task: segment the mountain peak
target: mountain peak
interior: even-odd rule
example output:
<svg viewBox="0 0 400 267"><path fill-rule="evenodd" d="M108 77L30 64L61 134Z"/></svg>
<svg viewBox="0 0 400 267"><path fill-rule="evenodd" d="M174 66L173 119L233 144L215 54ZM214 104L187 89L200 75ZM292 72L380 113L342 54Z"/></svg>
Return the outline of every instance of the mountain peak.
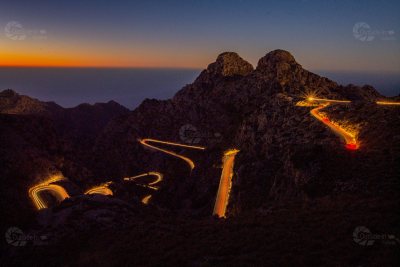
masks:
<svg viewBox="0 0 400 267"><path fill-rule="evenodd" d="M10 89L7 89L0 92L0 97L14 97L18 95L14 90Z"/></svg>
<svg viewBox="0 0 400 267"><path fill-rule="evenodd" d="M219 55L214 63L212 63L208 66L207 71L208 73L217 74L224 76L232 76L237 75L244 76L248 74L254 70L253 66L242 58L235 52L224 52Z"/></svg>
<svg viewBox="0 0 400 267"><path fill-rule="evenodd" d="M263 69L267 68L270 69L271 67L275 68L280 65L284 64L293 65L299 65L291 53L285 50L278 49L270 52L260 59L257 66L257 69Z"/></svg>

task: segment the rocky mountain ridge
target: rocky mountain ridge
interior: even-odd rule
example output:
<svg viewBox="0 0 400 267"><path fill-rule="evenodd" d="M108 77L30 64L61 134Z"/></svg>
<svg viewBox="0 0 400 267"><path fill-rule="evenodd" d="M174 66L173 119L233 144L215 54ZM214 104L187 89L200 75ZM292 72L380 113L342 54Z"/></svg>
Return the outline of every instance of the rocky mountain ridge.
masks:
<svg viewBox="0 0 400 267"><path fill-rule="evenodd" d="M87 250L87 257L68 261L77 265L84 265L91 261L99 264L106 251L133 251L121 245L104 246L103 242L113 242L115 236L134 247L139 247L131 240L141 240L146 248L153 252L153 241L167 250L185 240L177 232L182 231L192 245L200 242L203 246L219 250L221 258L207 250L211 258L200 258L184 249L176 254L183 260L175 261L168 257L166 265L216 266L224 262L239 262L250 255L258 255L253 265L265 261L264 254L273 247L260 245L269 232L277 246L285 248L288 244L280 240L305 241L286 229L293 227L303 234L313 228L312 235L337 245L334 255L341 256L353 246L351 239L353 228L358 225L368 225L380 231L393 231L393 226L400 219L392 213L399 204L399 170L400 148L398 144L400 128L400 112L397 107L376 105L376 100L386 99L370 86L342 86L333 81L305 70L288 51L274 50L260 59L256 69L234 52L223 53L203 71L193 83L182 88L171 100L147 99L134 111L127 111L112 103L104 104L111 109L98 113L99 106L92 107L84 105L57 118L57 124L47 110L58 110L53 104L41 104L24 97L19 99L10 90L4 93L10 99L0 102L1 124L7 129L0 134L2 143L7 143L1 154L1 160L7 163L0 176L4 178L3 203L16 203L14 210L4 208L7 217L21 220L21 211L32 212L25 218L26 224L40 233L48 233L55 238L53 242L61 246L65 240L79 240L81 235L92 244L99 244L99 250ZM62 172L77 189L77 193L57 206L42 213L33 224L34 212L28 197L16 197L34 183L53 172ZM351 100L349 104L328 106L323 110L329 119L355 131L361 147L355 151L346 150L342 139L310 114L311 107L295 105L310 95L324 99ZM241 151L236 156L226 222L214 221L211 216L220 177L223 153L232 147ZM195 167L192 171L181 159L147 148L137 140L147 138L206 147L205 151L194 151L186 148L162 146L194 160ZM155 170L163 174L164 178L156 192L123 181L123 177L128 177ZM79 195L86 187L112 180L113 197L92 197ZM346 264L363 256L364 262L379 259L391 262L392 253L378 248L376 258L359 251L345 260ZM127 261L144 265L149 254L140 250L133 253L135 259L127 257ZM322 245L323 241L315 239L311 246L318 258L327 256ZM152 197L149 205L143 205L139 200L151 191ZM311 265L319 260L304 258L298 263ZM292 262L274 258L273 262L279 265ZM99 115L105 119L92 125L92 120ZM72 130L60 135L59 130L72 126ZM215 236L222 232L221 238L215 246ZM24 254L35 260L35 255L28 251ZM99 236L98 228L106 235L104 240ZM113 262L113 258L108 254L105 262ZM245 252L232 256L232 250ZM242 236L234 235L238 231L244 231ZM186 135L185 129L190 129L190 136ZM338 236L332 237L332 232L339 232ZM10 219L7 224L13 224L16 220ZM153 234L148 238L143 231ZM376 220L380 212L382 220Z"/></svg>

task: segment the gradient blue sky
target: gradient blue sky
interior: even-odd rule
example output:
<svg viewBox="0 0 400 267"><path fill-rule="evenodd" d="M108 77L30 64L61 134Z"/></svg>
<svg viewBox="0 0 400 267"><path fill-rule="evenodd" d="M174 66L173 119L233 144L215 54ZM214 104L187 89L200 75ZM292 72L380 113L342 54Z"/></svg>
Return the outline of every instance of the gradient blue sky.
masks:
<svg viewBox="0 0 400 267"><path fill-rule="evenodd" d="M31 65L157 67L185 67L204 68L222 51L235 51L255 66L258 59L273 49L281 48L290 51L301 65L311 70L342 71L364 71L400 73L400 1L338 1L330 0L255 1L247 0L125 1L1 1L0 14L0 65L6 66L15 65L27 66ZM19 41L12 40L3 33L4 26L11 21L20 22L24 28L31 31L25 40ZM377 32L374 41L360 41L353 36L353 26L358 22L364 22L370 25L371 29ZM46 38L37 38L34 33L42 29L46 30ZM392 31L391 40L384 40L385 34L381 31Z"/></svg>

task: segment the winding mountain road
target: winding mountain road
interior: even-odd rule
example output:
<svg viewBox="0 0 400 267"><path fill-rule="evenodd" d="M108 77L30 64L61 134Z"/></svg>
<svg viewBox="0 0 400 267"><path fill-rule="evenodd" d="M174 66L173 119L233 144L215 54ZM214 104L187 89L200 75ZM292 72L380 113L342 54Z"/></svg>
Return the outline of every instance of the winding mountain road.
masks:
<svg viewBox="0 0 400 267"><path fill-rule="evenodd" d="M312 97L308 97L306 100L311 106L314 104L318 104L318 106L310 111L310 114L315 118L323 123L329 128L337 135L340 136L345 142L347 150L356 150L359 148L359 144L357 141L355 134L348 131L334 123L326 116L321 115L320 112L323 109L332 104L348 104L352 101L344 100L338 100L324 99Z"/></svg>
<svg viewBox="0 0 400 267"><path fill-rule="evenodd" d="M154 145L148 144L151 143L161 144L180 147L191 149L201 150L205 150L206 148L205 147L189 145L165 141L158 140L154 139L146 138L144 139L140 139L139 142L143 145L150 148L154 149L173 156L179 158L183 160L190 166L191 170L193 170L195 166L194 162L189 158L178 154L172 151L161 148Z"/></svg>
<svg viewBox="0 0 400 267"><path fill-rule="evenodd" d="M159 188L158 186L154 186L163 180L163 176L161 173L152 171L153 172L149 172L138 175L131 177L127 177L123 179L126 181L133 181L139 178L149 176L154 176L155 178L155 180L147 184L142 184L140 183L136 184L144 187L149 188L153 190L159 190ZM148 204L150 199L153 196L150 194L148 195L146 195L141 201L142 203L146 205Z"/></svg>
<svg viewBox="0 0 400 267"><path fill-rule="evenodd" d="M110 183L111 182L107 182L107 183L97 186L94 187L86 191L84 194L90 195L91 194L111 195L112 197L113 193L112 190L108 188L108 187Z"/></svg>
<svg viewBox="0 0 400 267"><path fill-rule="evenodd" d="M62 186L53 184L54 183L65 179L62 176L56 175L45 181L41 183L30 188L28 192L31 199L38 210L43 209L48 207L48 206L44 201L40 195L41 192L46 191L50 192L53 196L55 196L57 200L61 202L62 201L70 196Z"/></svg>
<svg viewBox="0 0 400 267"><path fill-rule="evenodd" d="M330 128L334 133L341 137L342 137L346 144L346 148L350 150L356 150L359 148L359 144L357 142L355 135L346 131L346 130L335 124L331 122L329 118L325 116L320 115L319 111L324 108L330 105L328 102L327 104L319 106L320 107L315 108L310 111L311 115L313 116L320 121Z"/></svg>

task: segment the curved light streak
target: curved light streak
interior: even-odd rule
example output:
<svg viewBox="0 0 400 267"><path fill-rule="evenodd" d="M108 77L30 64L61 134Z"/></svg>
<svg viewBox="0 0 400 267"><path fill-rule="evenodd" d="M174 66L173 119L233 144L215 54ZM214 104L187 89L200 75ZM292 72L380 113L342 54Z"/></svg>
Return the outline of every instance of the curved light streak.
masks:
<svg viewBox="0 0 400 267"><path fill-rule="evenodd" d="M97 186L94 187L86 191L84 194L89 194L87 195L93 194L110 195L112 196L113 194L112 190L108 188L108 187L110 183L111 182L107 182L107 183Z"/></svg>
<svg viewBox="0 0 400 267"><path fill-rule="evenodd" d="M146 138L144 139L140 139L139 142L143 145L150 148L160 151L173 156L179 158L183 160L190 166L191 170L193 170L195 166L194 162L189 158L178 154L172 151L160 148L154 145L149 144L149 142L152 143L156 143L168 145L172 146L176 146L186 148L200 150L205 150L205 147L189 145L187 145L171 142L157 140L155 139Z"/></svg>
<svg viewBox="0 0 400 267"><path fill-rule="evenodd" d="M348 132L339 126L331 122L329 118L324 116L321 116L319 113L320 110L330 105L329 104L328 102L327 104L319 106L320 107L315 108L310 111L311 115L323 123L327 126L336 134L343 138L346 144L346 148L350 150L357 150L359 147L359 145L354 134Z"/></svg>
<svg viewBox="0 0 400 267"><path fill-rule="evenodd" d="M235 156L240 151L236 149L232 149L225 152L223 158L223 167L216 199L214 207L213 214L220 218L225 217L226 210L229 200L229 196L232 183L233 171Z"/></svg>
<svg viewBox="0 0 400 267"><path fill-rule="evenodd" d="M55 175L57 176L53 176L49 179L41 183L30 188L28 192L31 199L38 210L43 209L48 207L48 206L40 196L40 193L44 191L48 191L52 193L57 199L58 201L62 201L70 196L62 186L52 184L52 183L60 181L64 179L61 175Z"/></svg>
<svg viewBox="0 0 400 267"><path fill-rule="evenodd" d="M154 190L158 190L160 188L154 185L162 181L163 180L163 176L161 173L157 172L148 172L136 176L124 178L125 181L133 181L139 178L149 176L155 176L156 179L152 182L151 182L146 185L142 184L137 184L139 185L150 188Z"/></svg>
<svg viewBox="0 0 400 267"><path fill-rule="evenodd" d="M146 173L145 173L131 177L124 178L125 181L133 181L139 178L149 176L155 176L156 179L146 185L144 184L136 184L154 190L159 190L159 188L158 186L154 186L163 180L163 176L161 173L157 172L148 172ZM152 196L151 194L146 196L140 201L144 204L147 205Z"/></svg>

